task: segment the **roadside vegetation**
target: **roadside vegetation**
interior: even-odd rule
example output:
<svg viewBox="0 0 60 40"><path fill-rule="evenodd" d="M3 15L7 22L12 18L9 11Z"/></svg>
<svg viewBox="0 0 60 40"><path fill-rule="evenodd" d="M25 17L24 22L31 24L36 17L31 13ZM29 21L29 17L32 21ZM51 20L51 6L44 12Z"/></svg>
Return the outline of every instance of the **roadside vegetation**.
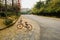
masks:
<svg viewBox="0 0 60 40"><path fill-rule="evenodd" d="M8 0L0 0L0 22L1 20L0 24L3 24L1 25L0 26L1 26L0 29L5 28L3 27L11 25L11 23L15 22L18 18L20 15L20 9L17 4L18 3L14 3L14 0L12 0L12 3L10 4L6 1ZM4 3L4 1L5 1L5 2ZM2 22L2 20L3 20L3 21Z"/></svg>
<svg viewBox="0 0 60 40"><path fill-rule="evenodd" d="M56 17L60 17L60 0L46 0L45 2L40 0L40 1L36 3L36 5L32 8L31 13L37 15L49 16Z"/></svg>

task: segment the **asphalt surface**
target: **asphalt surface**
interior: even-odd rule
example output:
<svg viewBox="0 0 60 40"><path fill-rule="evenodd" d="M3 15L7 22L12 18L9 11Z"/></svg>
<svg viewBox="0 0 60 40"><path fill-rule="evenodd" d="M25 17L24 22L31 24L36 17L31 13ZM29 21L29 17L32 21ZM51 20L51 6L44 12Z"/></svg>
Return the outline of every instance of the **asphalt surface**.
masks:
<svg viewBox="0 0 60 40"><path fill-rule="evenodd" d="M18 21L13 26L10 27L0 31L0 40L40 40L40 28L39 25L34 21L29 19L24 16L19 17ZM29 31L27 28L25 28L25 26L22 29L18 28L19 25L18 24L20 23L21 17L22 17L23 23L24 24L24 22L27 22L28 24L32 25L32 30ZM17 25L18 25L18 26Z"/></svg>
<svg viewBox="0 0 60 40"><path fill-rule="evenodd" d="M29 19L34 21L39 25L40 31L40 40L60 40L60 19L58 18L45 17L41 16L29 15L21 15Z"/></svg>

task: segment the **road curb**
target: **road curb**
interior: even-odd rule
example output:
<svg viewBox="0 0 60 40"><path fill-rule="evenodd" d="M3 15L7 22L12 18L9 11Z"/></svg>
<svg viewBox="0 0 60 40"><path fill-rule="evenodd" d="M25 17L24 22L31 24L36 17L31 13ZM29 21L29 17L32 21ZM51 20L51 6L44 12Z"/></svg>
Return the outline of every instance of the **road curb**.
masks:
<svg viewBox="0 0 60 40"><path fill-rule="evenodd" d="M9 25L5 27L0 29L0 31L10 27L14 25L16 23L17 19L14 21Z"/></svg>

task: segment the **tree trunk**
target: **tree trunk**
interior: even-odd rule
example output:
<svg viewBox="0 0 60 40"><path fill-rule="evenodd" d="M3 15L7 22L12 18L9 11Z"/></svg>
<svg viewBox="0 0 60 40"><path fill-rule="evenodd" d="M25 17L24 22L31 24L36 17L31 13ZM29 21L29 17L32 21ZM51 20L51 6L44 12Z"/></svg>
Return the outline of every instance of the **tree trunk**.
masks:
<svg viewBox="0 0 60 40"><path fill-rule="evenodd" d="M7 0L5 0L5 13L7 19Z"/></svg>
<svg viewBox="0 0 60 40"><path fill-rule="evenodd" d="M14 4L14 0L12 0L12 9L13 11Z"/></svg>

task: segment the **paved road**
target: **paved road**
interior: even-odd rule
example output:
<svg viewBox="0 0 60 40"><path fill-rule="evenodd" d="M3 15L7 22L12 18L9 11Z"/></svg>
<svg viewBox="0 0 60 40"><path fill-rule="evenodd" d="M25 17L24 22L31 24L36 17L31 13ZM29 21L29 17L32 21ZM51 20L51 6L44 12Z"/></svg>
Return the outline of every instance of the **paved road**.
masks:
<svg viewBox="0 0 60 40"><path fill-rule="evenodd" d="M60 19L56 18L45 17L32 15L22 15L25 17L36 22L36 24L37 22L40 27L40 40L60 40Z"/></svg>
<svg viewBox="0 0 60 40"><path fill-rule="evenodd" d="M28 31L28 29L24 27L21 29L17 28L17 26L21 19L21 16L16 23L16 24L13 25L13 26L0 31L0 40L40 40L40 28L38 24L34 21L27 18L23 16L22 17L23 23L26 22L28 22L28 24L32 25L32 30Z"/></svg>

